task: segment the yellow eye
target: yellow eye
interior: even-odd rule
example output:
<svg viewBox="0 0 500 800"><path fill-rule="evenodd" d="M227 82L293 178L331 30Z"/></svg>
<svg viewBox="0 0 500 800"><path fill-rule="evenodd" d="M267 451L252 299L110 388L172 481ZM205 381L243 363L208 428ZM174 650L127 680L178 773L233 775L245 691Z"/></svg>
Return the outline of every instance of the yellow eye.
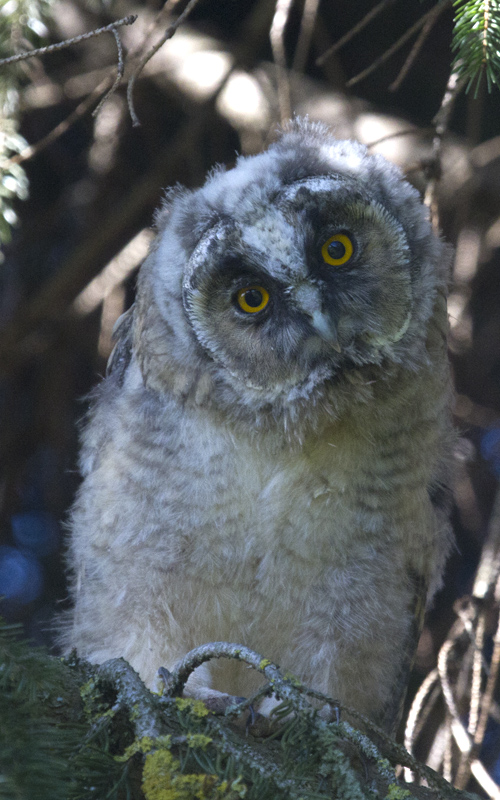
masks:
<svg viewBox="0 0 500 800"><path fill-rule="evenodd" d="M237 301L240 308L247 313L254 314L264 309L267 305L270 299L269 294L266 289L261 286L253 285L239 290L237 297Z"/></svg>
<svg viewBox="0 0 500 800"><path fill-rule="evenodd" d="M344 264L352 257L353 251L353 244L350 238L346 234L338 233L333 236L323 244L321 252L324 261L328 264L336 266Z"/></svg>

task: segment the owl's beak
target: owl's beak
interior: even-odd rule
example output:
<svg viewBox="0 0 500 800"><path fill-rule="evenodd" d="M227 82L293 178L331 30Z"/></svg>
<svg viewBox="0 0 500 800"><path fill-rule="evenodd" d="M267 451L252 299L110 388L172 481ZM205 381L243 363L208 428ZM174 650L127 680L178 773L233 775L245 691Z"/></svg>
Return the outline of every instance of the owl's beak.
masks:
<svg viewBox="0 0 500 800"><path fill-rule="evenodd" d="M336 325L330 316L319 310L316 310L310 315L312 326L322 339L332 346L332 347L336 352L341 353L341 347L338 340L338 335Z"/></svg>
<svg viewBox="0 0 500 800"><path fill-rule="evenodd" d="M312 327L319 337L330 345L336 352L341 353L341 347L338 340L338 334L336 325L331 315L324 312L321 295L317 287L313 286L309 283L300 283L295 290L295 299L299 307L308 318Z"/></svg>

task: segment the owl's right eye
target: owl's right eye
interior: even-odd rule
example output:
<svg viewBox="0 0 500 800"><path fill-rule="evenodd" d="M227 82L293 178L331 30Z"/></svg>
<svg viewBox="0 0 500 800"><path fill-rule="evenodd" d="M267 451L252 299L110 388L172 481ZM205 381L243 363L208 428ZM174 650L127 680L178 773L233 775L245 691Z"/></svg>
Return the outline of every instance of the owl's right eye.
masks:
<svg viewBox="0 0 500 800"><path fill-rule="evenodd" d="M323 259L326 263L334 266L338 266L342 265L351 259L354 251L353 243L349 236L343 233L337 233L326 241L323 245L321 251Z"/></svg>
<svg viewBox="0 0 500 800"><path fill-rule="evenodd" d="M262 310L268 305L270 297L269 294L265 288L259 285L253 285L240 289L238 292L236 298L239 308L246 313L250 314L254 314Z"/></svg>

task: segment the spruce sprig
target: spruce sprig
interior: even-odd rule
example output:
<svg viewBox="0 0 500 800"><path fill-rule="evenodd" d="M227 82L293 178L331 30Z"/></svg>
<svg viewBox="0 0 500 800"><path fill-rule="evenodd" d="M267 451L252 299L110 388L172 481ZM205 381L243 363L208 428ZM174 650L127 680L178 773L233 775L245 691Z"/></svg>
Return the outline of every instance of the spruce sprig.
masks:
<svg viewBox="0 0 500 800"><path fill-rule="evenodd" d="M455 68L459 75L468 79L467 91L473 87L476 96L483 72L486 77L489 92L494 84L500 86L500 0L454 0L453 4L455 9L454 26L452 48L455 54Z"/></svg>
<svg viewBox="0 0 500 800"><path fill-rule="evenodd" d="M33 648L20 639L20 626L6 624L0 619L0 800L17 800L31 798L39 800L67 800L67 790L73 776L67 762L79 743L80 731L74 726L63 724L57 726L47 713L47 709L43 701L56 699L61 688L63 665L55 659L50 659L41 649Z"/></svg>

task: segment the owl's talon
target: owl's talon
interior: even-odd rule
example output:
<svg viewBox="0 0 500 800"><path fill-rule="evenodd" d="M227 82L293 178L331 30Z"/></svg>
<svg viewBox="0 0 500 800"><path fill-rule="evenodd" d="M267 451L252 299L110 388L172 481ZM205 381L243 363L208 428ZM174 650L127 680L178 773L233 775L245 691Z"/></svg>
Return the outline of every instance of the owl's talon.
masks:
<svg viewBox="0 0 500 800"><path fill-rule="evenodd" d="M248 706L248 714L245 727L246 732L248 735L249 728L254 724L258 714L255 710L252 704Z"/></svg>
<svg viewBox="0 0 500 800"><path fill-rule="evenodd" d="M281 722L264 715L259 712L254 710L252 706L249 706L249 714L246 721L245 731L247 735L251 735L255 738L266 738L277 732L282 725Z"/></svg>
<svg viewBox="0 0 500 800"><path fill-rule="evenodd" d="M170 680L172 676L172 674L168 669L164 667L160 667L157 672L158 677L162 680L166 688L168 688Z"/></svg>
<svg viewBox="0 0 500 800"><path fill-rule="evenodd" d="M340 706L337 704L326 703L319 711L319 716L326 722L339 724L341 720L341 715ZM335 720L333 716L333 715L335 715Z"/></svg>
<svg viewBox="0 0 500 800"><path fill-rule="evenodd" d="M232 707L236 707L247 700L245 697L231 695L213 690L203 688L195 691L190 695L194 698L202 700L205 705L210 712L218 716L223 716Z"/></svg>

